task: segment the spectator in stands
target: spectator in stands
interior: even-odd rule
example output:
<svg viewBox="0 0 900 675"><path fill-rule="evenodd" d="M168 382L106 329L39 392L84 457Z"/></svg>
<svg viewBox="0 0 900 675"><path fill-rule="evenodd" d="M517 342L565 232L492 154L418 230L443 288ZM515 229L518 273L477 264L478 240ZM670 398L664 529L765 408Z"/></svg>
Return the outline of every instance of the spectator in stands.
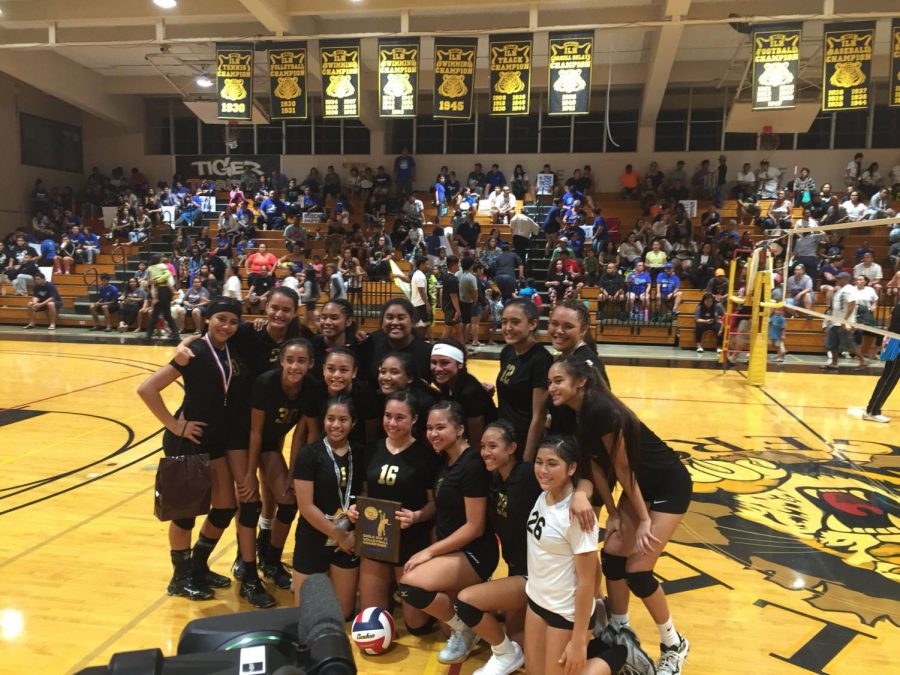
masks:
<svg viewBox="0 0 900 675"><path fill-rule="evenodd" d="M862 162L864 155L860 151L854 155L854 158L848 163L845 171L844 180L844 185L848 188L854 188L858 187L861 175L863 174Z"/></svg>
<svg viewBox="0 0 900 675"><path fill-rule="evenodd" d="M563 203L561 198L555 197L550 208L545 217L542 227L547 239L545 250L545 254L549 254L552 249L555 248L559 234L563 226L562 215L562 205Z"/></svg>
<svg viewBox="0 0 900 675"><path fill-rule="evenodd" d="M686 184L687 180L687 174L685 170L684 171L685 161L679 160L676 165L676 168L669 172L666 178L666 183L669 188L677 182L682 186Z"/></svg>
<svg viewBox="0 0 900 675"><path fill-rule="evenodd" d="M89 309L94 325L88 330L95 331L103 330L100 325L99 320L99 313L102 313L105 321L105 331L110 333L113 329L111 321L111 314L119 311L119 303L120 291L118 287L110 283L110 274L104 273L99 276L98 297L97 301L91 303Z"/></svg>
<svg viewBox="0 0 900 675"><path fill-rule="evenodd" d="M793 274L787 280L786 285L787 297L785 300L786 311L790 317L797 315L789 307L801 306L808 310L812 310L812 305L815 304L816 297L811 276L806 273L806 268L804 264L799 263L794 266ZM814 268L811 272L815 273Z"/></svg>
<svg viewBox="0 0 900 675"><path fill-rule="evenodd" d="M624 171L620 174L619 179L620 185L622 189L622 197L627 200L637 198L641 180L640 174L634 170L632 164L626 164Z"/></svg>
<svg viewBox="0 0 900 675"><path fill-rule="evenodd" d="M642 182L640 192L638 196L641 204L641 208L643 215L649 215L659 209L659 194L654 184L651 176L645 176Z"/></svg>
<svg viewBox="0 0 900 675"><path fill-rule="evenodd" d="M844 215L844 219L838 222L860 222L866 218L867 210L866 204L861 200L861 196L859 190L854 190L850 192L850 197L848 201L844 202L841 206Z"/></svg>
<svg viewBox="0 0 900 675"><path fill-rule="evenodd" d="M793 252L797 262L803 264L805 269L809 271L810 276L816 276L819 262L818 250L826 240L825 233L812 230L818 226L811 218L809 209L804 209L803 216L794 226L797 233L793 244L794 248Z"/></svg>
<svg viewBox="0 0 900 675"><path fill-rule="evenodd" d="M860 177L858 190L864 195L866 199L869 199L880 190L882 182L882 177L879 171L879 166L877 162L872 162L862 173Z"/></svg>
<svg viewBox="0 0 900 675"><path fill-rule="evenodd" d="M483 190L485 175L482 169L482 163L475 162L473 170L469 174L467 178L467 186L470 190L475 192L480 195L484 194Z"/></svg>
<svg viewBox="0 0 900 675"><path fill-rule="evenodd" d="M498 164L494 163L489 171L484 176L484 195L490 194L497 187L503 188L508 184L505 176L499 168Z"/></svg>
<svg viewBox="0 0 900 675"><path fill-rule="evenodd" d="M21 258L22 262L14 264L7 268L7 276L12 282L15 295L22 296L27 295L28 287L29 283L33 284L36 275L39 271L37 260L37 256L29 246L28 249L22 253ZM21 259L16 254L13 259L16 260Z"/></svg>
<svg viewBox="0 0 900 675"><path fill-rule="evenodd" d="M264 313L271 291L274 287L275 279L270 269L267 265L261 265L257 274L253 275L250 281L250 289L246 299L247 313Z"/></svg>
<svg viewBox="0 0 900 675"><path fill-rule="evenodd" d="M760 166L757 172L757 180L758 184L757 191L761 199L773 199L777 197L781 176L781 171L774 167L770 166L769 161L764 159L760 161Z"/></svg>
<svg viewBox="0 0 900 675"><path fill-rule="evenodd" d="M566 271L562 259L558 259L552 264L546 279L545 286L547 287L550 304L552 309L560 299L569 299L572 295L575 283L571 274Z"/></svg>
<svg viewBox="0 0 900 675"><path fill-rule="evenodd" d="M664 269L668 261L666 253L662 248L661 238L652 240L649 251L645 251L644 260L647 271L652 278L656 278Z"/></svg>
<svg viewBox="0 0 900 675"><path fill-rule="evenodd" d="M85 225L81 234L81 241L83 242L80 249L84 257L84 263L92 264L96 255L100 254L100 236L93 232L90 225Z"/></svg>
<svg viewBox="0 0 900 675"><path fill-rule="evenodd" d="M337 200L340 197L341 191L341 181L340 177L335 171L334 166L329 165L323 178L323 183L322 194L323 200L330 196Z"/></svg>
<svg viewBox="0 0 900 675"><path fill-rule="evenodd" d="M639 241L635 232L630 232L625 241L620 244L617 251L620 257L620 263L624 268L629 269L633 267L642 257L644 248L643 244Z"/></svg>
<svg viewBox="0 0 900 675"><path fill-rule="evenodd" d="M63 234L54 260L53 271L54 274L71 274L76 252L76 246L72 243L67 234Z"/></svg>
<svg viewBox="0 0 900 675"><path fill-rule="evenodd" d="M810 170L806 167L802 167L800 171L798 178L793 181L791 198L794 203L805 206L811 203L813 195L817 193L815 180L810 176Z"/></svg>
<svg viewBox="0 0 900 675"><path fill-rule="evenodd" d="M314 197L318 198L321 193L322 179L317 167L311 167L309 173L300 184L300 188L309 188L310 192Z"/></svg>
<svg viewBox="0 0 900 675"><path fill-rule="evenodd" d="M709 282L706 287L706 291L714 296L715 301L720 303L726 301L728 290L728 279L724 268L716 268L714 277Z"/></svg>
<svg viewBox="0 0 900 675"><path fill-rule="evenodd" d="M824 301L826 305L830 307L833 294L836 287L836 276L842 272L844 263L843 256L840 254L824 260L819 269L819 274L820 284L819 288L820 292L824 293Z"/></svg>
<svg viewBox="0 0 900 675"><path fill-rule="evenodd" d="M753 171L749 162L743 164L742 169L737 172L735 184L732 189L731 194L735 200L741 201L750 196L756 196L757 180L756 175Z"/></svg>
<svg viewBox="0 0 900 675"><path fill-rule="evenodd" d="M328 279L328 290L329 300L347 299L347 284L343 274L337 265L333 263L329 263L326 267L326 275Z"/></svg>
<svg viewBox="0 0 900 675"><path fill-rule="evenodd" d="M200 275L196 275L191 282L191 288L186 291L182 302L182 306L187 314L191 316L194 329L194 335L200 335L203 324L206 308L210 301L210 293L203 285L203 281Z"/></svg>
<svg viewBox="0 0 900 675"><path fill-rule="evenodd" d="M711 203L707 206L707 210L702 214L700 225L706 238L710 238L717 239L721 230L721 217L715 205Z"/></svg>
<svg viewBox="0 0 900 675"><path fill-rule="evenodd" d="M621 258L618 252L615 242L610 239L604 243L598 255L598 261L599 265L604 267L613 262L618 268Z"/></svg>
<svg viewBox="0 0 900 675"><path fill-rule="evenodd" d="M637 260L633 270L629 272L626 278L627 292L626 298L627 312L631 315L632 319L640 319L640 311L642 308L646 316L649 309L649 300L652 283L652 279L648 272L645 271L643 260ZM640 303L640 307L637 307L637 303Z"/></svg>
<svg viewBox="0 0 900 675"><path fill-rule="evenodd" d="M34 284L33 295L27 306L28 318L28 324L23 327L32 330L35 326L36 313L46 311L48 316L48 330L52 331L56 329L56 321L62 309L62 300L54 284L47 281L43 273L36 270L33 275Z"/></svg>
<svg viewBox="0 0 900 675"><path fill-rule="evenodd" d="M401 197L411 194L414 190L413 184L415 179L416 167L415 159L410 154L408 148L403 148L399 156L395 158L394 165L394 181L396 188L397 196Z"/></svg>
<svg viewBox="0 0 900 675"><path fill-rule="evenodd" d="M142 310L149 309L147 294L141 287L138 279L133 277L128 280L127 285L120 298L119 321L118 328L119 332L124 332L130 329L133 324L135 325L133 332L139 332L141 329Z"/></svg>
<svg viewBox="0 0 900 675"><path fill-rule="evenodd" d="M671 315L673 318L677 315L679 306L681 302L683 293L680 289L680 281L678 276L675 272L673 263L669 262L665 264L663 271L657 274L655 278L659 302L659 306L658 310L661 318L662 318L663 307L671 305Z"/></svg>
<svg viewBox="0 0 900 675"><path fill-rule="evenodd" d="M530 190L530 181L528 175L521 164L517 164L514 169L512 179L510 185L512 192L516 199L520 200L524 200L526 195Z"/></svg>
<svg viewBox="0 0 900 675"><path fill-rule="evenodd" d="M653 189L659 197L662 193L665 180L665 176L659 168L657 161L652 161L644 175L645 179L650 181Z"/></svg>
<svg viewBox="0 0 900 675"><path fill-rule="evenodd" d="M276 256L268 251L267 243L260 243L257 251L247 256L245 268L248 275L248 281L252 286L259 275L267 275L269 270L273 269L277 262ZM262 269L265 268L265 273Z"/></svg>
<svg viewBox="0 0 900 675"><path fill-rule="evenodd" d="M863 254L862 261L854 267L853 273L853 277L864 276L868 281L876 292L880 293L882 287L883 273L882 266L874 261L874 256L870 250Z"/></svg>
<svg viewBox="0 0 900 675"><path fill-rule="evenodd" d="M757 197L753 195L749 195L742 199L738 199L736 210L737 216L741 224L757 223L760 219L761 209L758 203Z"/></svg>
<svg viewBox="0 0 900 675"><path fill-rule="evenodd" d="M701 354L704 350L701 344L703 335L709 330L716 335L717 354L721 352L723 333L724 308L712 293L706 292L695 310L695 338L697 345L696 351Z"/></svg>
<svg viewBox="0 0 900 675"><path fill-rule="evenodd" d="M540 228L534 220L523 212L521 212L512 216L509 221L512 237L512 242L515 252L524 260L526 256L528 243L533 236L540 232Z"/></svg>
<svg viewBox="0 0 900 675"><path fill-rule="evenodd" d="M493 201L491 208L494 223L508 223L516 213L516 199L509 186L504 186L501 191L500 196Z"/></svg>
<svg viewBox="0 0 900 675"><path fill-rule="evenodd" d="M762 219L761 224L765 229L790 229L791 225L793 204L786 194L785 190L779 189L776 193L774 201L770 205L766 217Z"/></svg>
<svg viewBox="0 0 900 675"><path fill-rule="evenodd" d="M838 358L845 352L849 352L859 360L858 370L866 369L868 362L852 339L853 330L850 324L856 322L857 306L857 292L851 281L851 276L843 271L837 278L837 288L833 296L830 317L824 324L827 332L826 343L826 349L830 356L829 363L823 366L823 370L838 370Z"/></svg>
<svg viewBox="0 0 900 675"><path fill-rule="evenodd" d="M871 220L894 217L896 213L892 207L892 203L888 188L880 188L871 198L868 205L865 218Z"/></svg>
<svg viewBox="0 0 900 675"><path fill-rule="evenodd" d="M202 217L202 209L198 199L187 193L183 197L180 204L180 214L173 224L173 229L185 225L196 226L200 221Z"/></svg>
<svg viewBox="0 0 900 675"><path fill-rule="evenodd" d="M710 160L704 159L691 178L691 189L695 197L699 199L710 199L713 195L714 190L711 189L712 185L711 181L717 174L710 169Z"/></svg>
<svg viewBox="0 0 900 675"><path fill-rule="evenodd" d="M665 194L666 199L673 202L677 202L689 199L690 195L688 188L684 186L680 179L675 179L670 185Z"/></svg>
<svg viewBox="0 0 900 675"><path fill-rule="evenodd" d="M890 246L888 253L888 259L892 267L895 271L900 270L900 237L898 240L893 242Z"/></svg>
<svg viewBox="0 0 900 675"><path fill-rule="evenodd" d="M500 291L504 305L512 296L516 286L516 279L525 281L524 268L524 261L515 253L509 250L508 243L505 242L501 245L502 253L498 256L494 278L495 283Z"/></svg>
<svg viewBox="0 0 900 675"><path fill-rule="evenodd" d="M604 273L598 278L598 319L614 317L624 318L626 284L615 263L606 264ZM613 304L614 312L608 312L605 307L609 303Z"/></svg>
<svg viewBox="0 0 900 675"><path fill-rule="evenodd" d="M130 243L135 244L139 244L146 240L150 235L152 227L152 223L151 219L145 212L142 206L139 206L134 220L133 230L128 233Z"/></svg>
<svg viewBox="0 0 900 675"><path fill-rule="evenodd" d="M286 205L279 197L275 190L270 190L266 198L262 203L259 210L265 219L265 225L264 229L275 230L279 230L284 229Z"/></svg>
<svg viewBox="0 0 900 675"><path fill-rule="evenodd" d="M674 265L676 272L681 279L691 278L692 274L694 258L698 253L697 245L687 234L681 236L672 249L672 254L671 259Z"/></svg>

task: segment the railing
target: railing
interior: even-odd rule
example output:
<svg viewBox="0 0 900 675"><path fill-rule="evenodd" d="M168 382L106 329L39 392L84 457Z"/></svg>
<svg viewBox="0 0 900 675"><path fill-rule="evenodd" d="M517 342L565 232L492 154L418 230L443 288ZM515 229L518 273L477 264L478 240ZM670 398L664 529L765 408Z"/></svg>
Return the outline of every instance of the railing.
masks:
<svg viewBox="0 0 900 675"><path fill-rule="evenodd" d="M96 292L99 287L99 273L95 267L90 267L82 271L83 281L88 288L88 293ZM95 287L92 292L91 286Z"/></svg>

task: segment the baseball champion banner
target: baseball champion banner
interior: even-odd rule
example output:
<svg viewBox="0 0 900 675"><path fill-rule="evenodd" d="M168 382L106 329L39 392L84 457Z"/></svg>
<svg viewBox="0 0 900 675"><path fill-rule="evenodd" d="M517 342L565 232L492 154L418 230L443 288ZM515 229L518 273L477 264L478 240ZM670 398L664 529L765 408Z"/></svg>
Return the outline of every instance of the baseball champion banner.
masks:
<svg viewBox="0 0 900 675"><path fill-rule="evenodd" d="M471 119L473 111L474 91L474 80L477 52L477 38L435 38L434 67L434 95L433 118L438 119Z"/></svg>
<svg viewBox="0 0 900 675"><path fill-rule="evenodd" d="M320 40L320 56L323 93L324 118L358 118L360 106L360 68L361 64L360 40Z"/></svg>
<svg viewBox="0 0 900 675"><path fill-rule="evenodd" d="M252 45L238 43L234 44L216 43L216 69L217 119L248 120L252 119L253 85L253 69L254 49Z"/></svg>
<svg viewBox="0 0 900 675"><path fill-rule="evenodd" d="M530 96L533 36L529 34L495 35L489 37L490 86L491 92L490 115L528 115L530 107Z"/></svg>
<svg viewBox="0 0 900 675"><path fill-rule="evenodd" d="M823 42L823 95L822 110L826 112L843 110L866 109L869 104L869 96L871 77L871 68L874 46L874 22L860 22L858 23L828 24L824 25Z"/></svg>
<svg viewBox="0 0 900 675"><path fill-rule="evenodd" d="M549 115L561 115L588 114L590 110L591 79L592 71L594 36L594 31L566 32L549 33L548 68Z"/></svg>
<svg viewBox="0 0 900 675"><path fill-rule="evenodd" d="M269 50L268 54L271 100L271 120L294 119L306 119L308 115L307 72L307 42L283 43Z"/></svg>
<svg viewBox="0 0 900 675"><path fill-rule="evenodd" d="M799 69L802 23L776 26L759 26L754 29L752 38L753 52L752 107L755 110L795 108L796 100L796 89L799 73Z"/></svg>
<svg viewBox="0 0 900 675"><path fill-rule="evenodd" d="M890 75L890 83L889 106L900 106L900 19L894 19L892 23L891 40L891 56L889 66L891 68Z"/></svg>
<svg viewBox="0 0 900 675"><path fill-rule="evenodd" d="M378 40L379 100L379 117L415 117L417 110L420 43L417 37L409 38L384 38Z"/></svg>

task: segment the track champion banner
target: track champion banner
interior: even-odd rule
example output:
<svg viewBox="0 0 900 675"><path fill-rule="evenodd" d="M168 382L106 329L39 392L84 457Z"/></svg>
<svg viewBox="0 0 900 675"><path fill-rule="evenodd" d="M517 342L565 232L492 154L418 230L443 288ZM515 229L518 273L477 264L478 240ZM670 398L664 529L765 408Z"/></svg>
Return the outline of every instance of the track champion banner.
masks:
<svg viewBox="0 0 900 675"><path fill-rule="evenodd" d="M494 35L489 37L489 51L491 102L490 115L528 115L530 108L530 92L533 43L531 33L511 35Z"/></svg>
<svg viewBox="0 0 900 675"><path fill-rule="evenodd" d="M477 52L477 38L435 38L434 67L434 95L433 118L438 119L471 119L473 111L474 91L474 80Z"/></svg>
<svg viewBox="0 0 900 675"><path fill-rule="evenodd" d="M253 85L253 69L254 49L252 45L237 43L217 43L216 48L217 119L248 120L252 119Z"/></svg>
<svg viewBox="0 0 900 675"><path fill-rule="evenodd" d="M417 111L420 41L416 36L407 38L383 38L378 40L379 102L379 117L415 117Z"/></svg>
<svg viewBox="0 0 900 675"><path fill-rule="evenodd" d="M889 66L891 68L890 75L890 82L889 105L893 107L900 106L900 19L895 18L892 23L891 40L891 56Z"/></svg>
<svg viewBox="0 0 900 675"><path fill-rule="evenodd" d="M548 71L549 115L589 114L590 110L591 78L592 72L594 37L594 31L566 32L549 33Z"/></svg>
<svg viewBox="0 0 900 675"><path fill-rule="evenodd" d="M320 58L323 93L323 118L358 118L360 106L360 40L320 40Z"/></svg>
<svg viewBox="0 0 900 675"><path fill-rule="evenodd" d="M796 87L799 75L799 67L802 24L791 24L775 26L760 26L754 29L752 38L753 52L752 107L755 110L795 108L796 100Z"/></svg>
<svg viewBox="0 0 900 675"><path fill-rule="evenodd" d="M864 109L868 107L871 76L871 68L874 46L874 22L860 22L856 23L830 24L824 25L823 42L823 93L822 110L826 112L845 110Z"/></svg>
<svg viewBox="0 0 900 675"><path fill-rule="evenodd" d="M268 54L271 100L271 120L296 119L306 119L308 114L307 69L308 61L307 42L283 43L269 50Z"/></svg>

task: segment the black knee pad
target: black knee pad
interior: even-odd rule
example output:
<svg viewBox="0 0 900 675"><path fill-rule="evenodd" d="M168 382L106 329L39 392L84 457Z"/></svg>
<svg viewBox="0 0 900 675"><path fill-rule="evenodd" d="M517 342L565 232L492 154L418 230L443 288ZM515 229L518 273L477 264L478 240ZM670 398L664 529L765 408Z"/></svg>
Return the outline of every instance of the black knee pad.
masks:
<svg viewBox="0 0 900 675"><path fill-rule="evenodd" d="M296 504L278 504L276 510L275 516L278 521L289 526L292 523L296 515L298 508Z"/></svg>
<svg viewBox="0 0 900 675"><path fill-rule="evenodd" d="M633 594L639 598L646 598L652 595L659 587L659 583L651 571L637 571L635 572L626 572L625 579L626 583Z"/></svg>
<svg viewBox="0 0 900 675"><path fill-rule="evenodd" d="M423 610L433 602L437 594L435 591L427 591L419 587L413 586L407 584L401 583L398 587L399 594L402 600L406 602L411 606L418 609Z"/></svg>
<svg viewBox="0 0 900 675"><path fill-rule="evenodd" d="M213 508L209 510L208 518L209 522L215 527L219 529L227 529L237 510L234 508Z"/></svg>
<svg viewBox="0 0 900 675"><path fill-rule="evenodd" d="M416 627L407 626L407 631L414 636L423 636L431 634L435 630L436 624L435 620L430 617L423 625Z"/></svg>
<svg viewBox="0 0 900 675"><path fill-rule="evenodd" d="M454 607L457 615L468 627L473 628L479 624L482 620L485 612L472 605L457 599L454 603Z"/></svg>
<svg viewBox="0 0 900 675"><path fill-rule="evenodd" d="M241 526L255 529L258 523L259 517L262 507L261 501L240 503L238 522Z"/></svg>
<svg viewBox="0 0 900 675"><path fill-rule="evenodd" d="M604 547L600 553L602 571L607 580L615 581L624 579L626 576L626 566L627 558L607 553Z"/></svg>
<svg viewBox="0 0 900 675"><path fill-rule="evenodd" d="M196 522L196 518L192 517L188 518L176 519L172 521L175 525L181 529L191 531L195 526Z"/></svg>

